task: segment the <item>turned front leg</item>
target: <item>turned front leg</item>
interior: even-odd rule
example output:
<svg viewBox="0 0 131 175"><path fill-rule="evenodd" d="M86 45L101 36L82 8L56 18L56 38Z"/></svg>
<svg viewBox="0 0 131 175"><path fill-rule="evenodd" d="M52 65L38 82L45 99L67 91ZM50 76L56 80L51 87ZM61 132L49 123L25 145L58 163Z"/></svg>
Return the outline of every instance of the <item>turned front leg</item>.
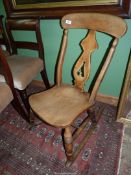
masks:
<svg viewBox="0 0 131 175"><path fill-rule="evenodd" d="M73 143L71 128L70 127L66 127L64 133L64 135L65 149L67 157L67 160L72 160L73 149L73 145L72 141Z"/></svg>

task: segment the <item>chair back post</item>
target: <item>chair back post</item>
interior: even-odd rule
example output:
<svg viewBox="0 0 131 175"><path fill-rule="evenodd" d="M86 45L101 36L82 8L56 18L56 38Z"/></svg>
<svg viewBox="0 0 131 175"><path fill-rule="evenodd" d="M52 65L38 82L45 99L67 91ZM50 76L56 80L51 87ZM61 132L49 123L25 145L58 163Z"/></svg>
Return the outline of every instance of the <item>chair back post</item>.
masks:
<svg viewBox="0 0 131 175"><path fill-rule="evenodd" d="M44 45L42 41L42 38L40 28L40 19L38 20L37 18L36 29L36 36L38 45L39 55L40 58L43 59L44 62Z"/></svg>
<svg viewBox="0 0 131 175"><path fill-rule="evenodd" d="M11 54L17 54L17 49L15 45L14 46L14 41L12 31L10 29L10 24L6 24L9 22L6 22L10 19L6 19L5 24L6 30L9 37L9 39L11 47Z"/></svg>
<svg viewBox="0 0 131 175"><path fill-rule="evenodd" d="M0 38L0 46L3 45L5 46L7 51L10 53L11 53L10 47L11 49L8 37L6 31L4 30L3 21L3 17L5 16L0 15L0 36L1 34L2 38Z"/></svg>
<svg viewBox="0 0 131 175"><path fill-rule="evenodd" d="M65 54L67 46L67 40L68 34L68 30L64 30L63 33L62 46L58 61L57 70L56 82L59 87L62 81L62 69L64 61Z"/></svg>
<svg viewBox="0 0 131 175"><path fill-rule="evenodd" d="M92 104L94 103L94 100L96 96L101 83L105 75L105 73L106 73L112 59L117 45L118 44L118 40L119 39L115 38L112 44L112 46L108 54L108 56L107 56L105 61L97 78L94 86L91 92L89 99L89 103Z"/></svg>

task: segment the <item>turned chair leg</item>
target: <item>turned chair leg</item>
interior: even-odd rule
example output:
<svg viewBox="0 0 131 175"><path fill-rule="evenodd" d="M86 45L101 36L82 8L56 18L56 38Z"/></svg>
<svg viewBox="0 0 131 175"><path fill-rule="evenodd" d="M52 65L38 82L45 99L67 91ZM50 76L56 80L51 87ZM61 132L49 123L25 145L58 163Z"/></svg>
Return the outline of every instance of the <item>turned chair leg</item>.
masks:
<svg viewBox="0 0 131 175"><path fill-rule="evenodd" d="M65 149L67 157L67 161L71 161L73 157L72 158L73 154L73 141L71 129L70 127L66 127L64 133L64 135Z"/></svg>
<svg viewBox="0 0 131 175"><path fill-rule="evenodd" d="M91 120L93 123L97 123L96 115L94 110L91 108L90 108L88 112L89 116L90 116Z"/></svg>
<svg viewBox="0 0 131 175"><path fill-rule="evenodd" d="M44 82L46 89L49 89L50 88L50 84L48 80L47 74L45 69L41 71L41 76Z"/></svg>
<svg viewBox="0 0 131 175"><path fill-rule="evenodd" d="M27 114L21 105L17 96L15 94L14 99L12 102L12 104L16 110L22 117L24 119L28 122L29 122L28 114Z"/></svg>
<svg viewBox="0 0 131 175"><path fill-rule="evenodd" d="M30 114L30 106L28 100L28 96L26 90L26 89L22 90L18 90L19 93L23 103L28 114Z"/></svg>

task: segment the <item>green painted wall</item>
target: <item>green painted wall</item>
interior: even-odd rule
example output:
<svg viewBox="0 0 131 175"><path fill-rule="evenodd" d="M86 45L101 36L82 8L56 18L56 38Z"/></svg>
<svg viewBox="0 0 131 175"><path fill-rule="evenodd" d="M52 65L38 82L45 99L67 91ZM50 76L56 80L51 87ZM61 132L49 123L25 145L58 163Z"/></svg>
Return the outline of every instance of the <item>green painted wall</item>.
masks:
<svg viewBox="0 0 131 175"><path fill-rule="evenodd" d="M115 54L112 61L107 73L103 81L99 90L99 92L103 94L110 95L118 97L120 93L121 87L128 58L131 46L131 19L127 19L126 21L128 26L128 30L126 34L120 41ZM54 73L55 65L58 55L59 48L61 42L62 30L60 26L59 20L41 20L41 26L42 38L44 43L45 53L45 57L47 72L50 82L54 83ZM81 38L85 35L85 31L77 30L76 30L74 35L71 31L70 35L71 35L70 43L71 48L67 54L65 62L65 64L63 72L63 79L67 82L71 82L72 80L71 75L68 70L68 72L67 73L67 68L68 66L71 70L70 66L79 55L81 51L80 48L76 48L76 50L74 50L75 46L73 44L74 39L77 42L79 38ZM98 44L103 43L102 47L98 47L100 48L93 54L92 60L92 64L95 63L95 64L91 72L91 78L95 72L97 67L99 66L102 56L104 53L104 49L105 45L109 42L110 38L109 38L104 35L100 33L97 34ZM19 38L24 39L22 38L28 39L35 40L35 37L33 33L29 33L17 32L18 33L14 33L16 39ZM33 52L22 50L18 51L22 54L30 54L34 56L38 54ZM0 14L6 15L5 14L5 12L4 7L2 1L0 1ZM87 89L92 79L92 77L89 81L86 85L86 89ZM71 56L72 51L73 53L73 57ZM37 79L40 79L40 76L38 76Z"/></svg>

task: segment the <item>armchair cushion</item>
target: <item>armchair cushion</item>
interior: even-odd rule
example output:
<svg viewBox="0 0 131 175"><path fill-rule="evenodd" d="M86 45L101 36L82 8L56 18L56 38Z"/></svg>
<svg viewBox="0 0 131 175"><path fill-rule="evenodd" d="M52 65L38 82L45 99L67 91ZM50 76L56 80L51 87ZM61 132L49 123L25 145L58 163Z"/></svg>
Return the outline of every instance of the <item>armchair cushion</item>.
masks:
<svg viewBox="0 0 131 175"><path fill-rule="evenodd" d="M25 56L17 55L12 55L7 57L7 61L11 70L14 83L14 87L17 89L21 90L25 89L30 82L34 79L37 74L43 70L43 61L39 58L34 58ZM5 80L4 76L1 76L0 78L0 82L5 82Z"/></svg>

